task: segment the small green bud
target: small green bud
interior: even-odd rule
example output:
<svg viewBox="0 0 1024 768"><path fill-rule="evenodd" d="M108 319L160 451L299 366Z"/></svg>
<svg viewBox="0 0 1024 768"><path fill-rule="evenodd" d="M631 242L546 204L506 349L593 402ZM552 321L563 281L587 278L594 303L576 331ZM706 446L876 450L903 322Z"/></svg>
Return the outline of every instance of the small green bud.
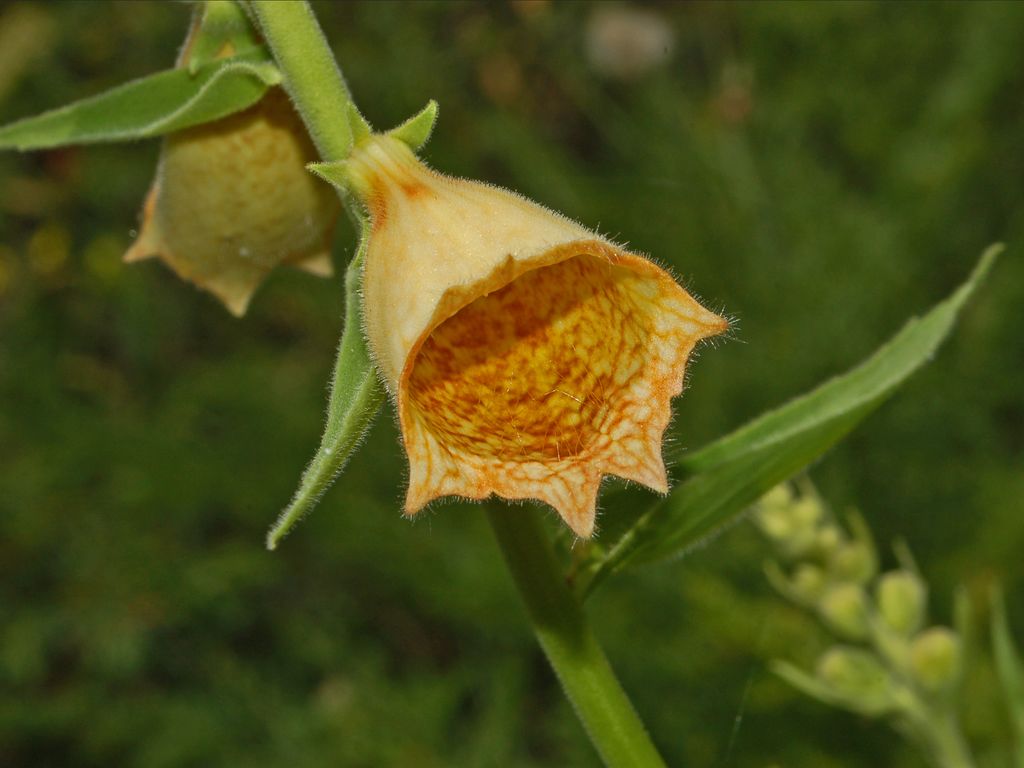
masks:
<svg viewBox="0 0 1024 768"><path fill-rule="evenodd" d="M821 597L827 583L825 574L821 568L815 565L807 563L801 563L794 569L789 585L792 595L801 603L807 605L814 605Z"/></svg>
<svg viewBox="0 0 1024 768"><path fill-rule="evenodd" d="M855 541L840 546L835 550L830 559L831 568L836 577L843 580L848 580L863 584L869 581L875 574L877 570L877 561L873 549L863 542Z"/></svg>
<svg viewBox="0 0 1024 768"><path fill-rule="evenodd" d="M825 511L819 499L811 495L806 495L801 497L792 504L790 514L800 527L812 528L817 526L819 522L823 520L825 515Z"/></svg>
<svg viewBox="0 0 1024 768"><path fill-rule="evenodd" d="M791 486L786 483L780 483L763 495L760 501L762 508L786 508L790 506L794 499L794 495Z"/></svg>
<svg viewBox="0 0 1024 768"><path fill-rule="evenodd" d="M874 655L864 650L843 646L836 646L826 652L819 661L817 668L817 677L828 689L848 707L867 714L880 714L890 706L892 701L892 686L889 674Z"/></svg>
<svg viewBox="0 0 1024 768"><path fill-rule="evenodd" d="M869 636L870 629L868 600L861 586L854 583L840 583L829 588L818 602L818 612L827 625L837 634L847 639L862 640Z"/></svg>
<svg viewBox="0 0 1024 768"><path fill-rule="evenodd" d="M778 544L785 555L791 558L799 558L809 556L814 548L817 536L814 528L798 524L796 524L788 537Z"/></svg>
<svg viewBox="0 0 1024 768"><path fill-rule="evenodd" d="M880 579L876 588L876 600L879 612L886 625L901 636L908 637L917 632L922 626L924 619L926 599L926 587L918 576L907 570L889 572Z"/></svg>
<svg viewBox="0 0 1024 768"><path fill-rule="evenodd" d="M764 535L776 542L784 541L788 537L793 529L793 523L785 507L763 504L753 518Z"/></svg>
<svg viewBox="0 0 1024 768"><path fill-rule="evenodd" d="M945 627L933 627L922 632L912 643L910 653L910 666L915 679L926 691L937 692L952 685L959 676L961 659L960 641L955 632Z"/></svg>
<svg viewBox="0 0 1024 768"><path fill-rule="evenodd" d="M769 491L761 500L754 518L763 533L788 557L800 557L808 554L814 547L817 540L819 525L824 516L824 508L816 497L796 497L790 487L784 484Z"/></svg>
<svg viewBox="0 0 1024 768"><path fill-rule="evenodd" d="M829 524L821 527L817 530L816 535L815 547L826 557L831 557L842 542L843 537L839 527Z"/></svg>

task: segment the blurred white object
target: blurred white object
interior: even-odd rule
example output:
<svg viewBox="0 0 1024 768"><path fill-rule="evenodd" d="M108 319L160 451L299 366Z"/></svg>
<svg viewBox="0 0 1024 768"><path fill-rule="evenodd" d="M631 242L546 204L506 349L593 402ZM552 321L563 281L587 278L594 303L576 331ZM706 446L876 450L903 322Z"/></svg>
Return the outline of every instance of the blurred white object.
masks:
<svg viewBox="0 0 1024 768"><path fill-rule="evenodd" d="M675 44L675 33L665 18L654 10L626 5L611 5L602 7L591 15L586 29L586 52L591 67L600 74L622 80L634 80L663 64L670 58Z"/></svg>

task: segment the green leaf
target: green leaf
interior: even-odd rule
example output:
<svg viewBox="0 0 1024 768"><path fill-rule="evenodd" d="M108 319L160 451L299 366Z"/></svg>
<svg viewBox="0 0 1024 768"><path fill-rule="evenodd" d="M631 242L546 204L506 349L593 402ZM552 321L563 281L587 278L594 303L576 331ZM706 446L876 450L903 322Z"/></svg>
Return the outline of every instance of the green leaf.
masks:
<svg viewBox="0 0 1024 768"><path fill-rule="evenodd" d="M835 444L891 394L908 377L930 359L950 331L961 308L985 277L1002 246L996 245L986 250L968 281L924 317L913 319L892 339L858 367L754 421L680 461L679 466L696 474L675 488L671 495L631 517L627 508L618 515L628 521L628 527L608 545L604 553L582 576L580 589L585 595L609 576L631 565L679 556L738 519L751 504L773 486L799 472Z"/></svg>
<svg viewBox="0 0 1024 768"><path fill-rule="evenodd" d="M340 192L347 194L349 187L349 183L346 170L349 162L343 159L342 161L319 162L314 162L306 164L306 169L313 173L332 185Z"/></svg>
<svg viewBox="0 0 1024 768"><path fill-rule="evenodd" d="M335 479L356 449L384 402L384 391L378 380L361 328L361 273L367 247L365 234L346 272L346 317L335 366L325 430L319 448L303 475L299 487L287 508L282 512L267 536L267 548L272 550L300 519L313 508ZM362 231L369 232L365 224Z"/></svg>
<svg viewBox="0 0 1024 768"><path fill-rule="evenodd" d="M1009 713L1014 735L1014 765L1018 768L1024 767L1024 669L1011 634L1007 618L1004 599L1000 590L996 590L992 595L991 631L995 666Z"/></svg>
<svg viewBox="0 0 1024 768"><path fill-rule="evenodd" d="M183 68L168 70L124 84L102 94L35 116L0 127L0 149L33 150L71 144L122 141L153 137L218 119L242 110L259 101L268 88L281 82L280 74L266 50L261 48L231 58L221 59L203 66L193 75Z"/></svg>

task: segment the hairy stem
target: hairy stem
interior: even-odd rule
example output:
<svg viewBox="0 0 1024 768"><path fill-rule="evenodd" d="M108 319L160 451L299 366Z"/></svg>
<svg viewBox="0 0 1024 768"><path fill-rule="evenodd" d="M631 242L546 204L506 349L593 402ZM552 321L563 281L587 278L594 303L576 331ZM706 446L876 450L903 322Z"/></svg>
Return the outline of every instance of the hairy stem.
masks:
<svg viewBox="0 0 1024 768"><path fill-rule="evenodd" d="M497 504L489 507L488 514L493 530L526 608L535 633L568 698L605 764L613 768L629 766L633 768L664 767L663 762L620 684L590 627L581 606L568 589L535 509L518 507L513 509Z"/></svg>
<svg viewBox="0 0 1024 768"><path fill-rule="evenodd" d="M324 161L340 161L347 158L353 142L352 128L349 123L349 115L359 113L350 109L352 97L310 5L303 0L252 0L251 5L261 30L282 72L284 86L302 117L321 156Z"/></svg>

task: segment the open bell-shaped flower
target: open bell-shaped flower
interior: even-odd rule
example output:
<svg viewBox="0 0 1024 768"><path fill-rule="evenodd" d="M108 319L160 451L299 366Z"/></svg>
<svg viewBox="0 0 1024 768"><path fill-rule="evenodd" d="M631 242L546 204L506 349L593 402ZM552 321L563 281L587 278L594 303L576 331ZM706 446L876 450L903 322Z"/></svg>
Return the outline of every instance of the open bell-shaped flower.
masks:
<svg viewBox="0 0 1024 768"><path fill-rule="evenodd" d="M363 284L364 321L370 347L395 404L411 471L404 511L410 516L438 497L537 499L552 505L576 534L588 538L594 530L596 499L602 476L609 473L666 493L667 476L661 453L663 434L670 419L670 400L682 390L685 366L697 341L726 331L728 321L698 304L667 272L646 258L626 251L568 219L508 191L480 183L447 177L423 165L405 143L389 135L364 137L340 172L345 184L365 203L370 220Z"/></svg>
<svg viewBox="0 0 1024 768"><path fill-rule="evenodd" d="M320 276L331 275L330 239L341 208L335 193L309 174L305 166L318 156L283 88L275 85L254 106L225 118L170 134L164 141L157 174L144 205L140 235L124 256L126 262L158 257L181 277L216 295L236 317L244 314L253 293L271 270L282 264L290 264ZM199 27L194 25L177 64L188 67ZM215 58L232 55L232 46L228 43Z"/></svg>

